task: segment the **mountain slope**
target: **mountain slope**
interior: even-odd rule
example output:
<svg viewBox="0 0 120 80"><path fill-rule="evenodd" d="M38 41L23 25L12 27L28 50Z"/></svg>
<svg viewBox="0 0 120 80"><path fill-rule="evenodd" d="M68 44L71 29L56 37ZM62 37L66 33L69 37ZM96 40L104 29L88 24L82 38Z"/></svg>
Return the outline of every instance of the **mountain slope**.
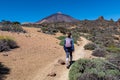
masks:
<svg viewBox="0 0 120 80"><path fill-rule="evenodd" d="M49 16L35 23L39 24L44 23L48 23L61 22L76 22L80 21L68 15L64 14L63 14L59 12L60 13L56 13Z"/></svg>

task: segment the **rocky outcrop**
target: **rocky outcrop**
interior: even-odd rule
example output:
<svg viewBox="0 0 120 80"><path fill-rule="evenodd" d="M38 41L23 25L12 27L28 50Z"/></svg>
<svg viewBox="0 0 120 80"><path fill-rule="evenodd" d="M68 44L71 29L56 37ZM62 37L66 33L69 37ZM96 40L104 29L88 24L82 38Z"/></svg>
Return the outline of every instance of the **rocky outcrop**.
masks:
<svg viewBox="0 0 120 80"><path fill-rule="evenodd" d="M98 19L98 20L103 21L104 21L104 17L102 16L101 15Z"/></svg>
<svg viewBox="0 0 120 80"><path fill-rule="evenodd" d="M117 24L117 26L120 26L120 19L118 19Z"/></svg>

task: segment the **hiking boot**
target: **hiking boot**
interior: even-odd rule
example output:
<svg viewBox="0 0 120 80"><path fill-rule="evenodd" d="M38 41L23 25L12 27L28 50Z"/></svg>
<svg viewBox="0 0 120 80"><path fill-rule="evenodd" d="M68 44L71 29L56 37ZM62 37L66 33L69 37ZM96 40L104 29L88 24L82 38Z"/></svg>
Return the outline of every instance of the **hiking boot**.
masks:
<svg viewBox="0 0 120 80"><path fill-rule="evenodd" d="M70 61L70 65L74 64L73 63L73 61Z"/></svg>
<svg viewBox="0 0 120 80"><path fill-rule="evenodd" d="M69 61L66 61L66 68L69 68Z"/></svg>
<svg viewBox="0 0 120 80"><path fill-rule="evenodd" d="M69 66L69 62L66 62L66 66Z"/></svg>

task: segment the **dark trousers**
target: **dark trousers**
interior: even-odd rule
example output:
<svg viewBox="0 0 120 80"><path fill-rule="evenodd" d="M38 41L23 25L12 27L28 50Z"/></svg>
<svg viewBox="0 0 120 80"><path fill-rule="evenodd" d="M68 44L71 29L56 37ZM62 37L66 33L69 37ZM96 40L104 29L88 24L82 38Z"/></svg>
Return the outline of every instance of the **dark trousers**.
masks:
<svg viewBox="0 0 120 80"><path fill-rule="evenodd" d="M70 55L70 61L72 61L72 57L73 59L71 48L66 48L66 58L69 58Z"/></svg>

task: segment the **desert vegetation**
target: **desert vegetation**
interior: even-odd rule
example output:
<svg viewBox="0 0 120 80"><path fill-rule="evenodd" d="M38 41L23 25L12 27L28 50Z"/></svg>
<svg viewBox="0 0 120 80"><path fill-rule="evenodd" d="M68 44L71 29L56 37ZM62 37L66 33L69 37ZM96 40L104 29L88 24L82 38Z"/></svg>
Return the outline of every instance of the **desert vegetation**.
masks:
<svg viewBox="0 0 120 80"><path fill-rule="evenodd" d="M57 37L57 39L61 40L59 44L59 45L63 46L64 44L64 39L67 37L63 36L59 36L61 37Z"/></svg>
<svg viewBox="0 0 120 80"><path fill-rule="evenodd" d="M119 37L120 35L120 31L119 33L120 26L117 25L116 22L112 21L104 20L103 16L102 18L101 16L99 19L92 21L87 20L83 21L80 23L78 28L76 29L79 29L79 32L86 33L90 35L81 35L83 36L90 40L93 44L90 44L85 45L84 48L88 50L93 50L92 55L99 57L104 57L105 60L104 61L99 59L87 60L81 59L76 62L72 67L70 71L70 72L69 76L70 80L119 80L120 78L120 47L120 41ZM102 69L100 66L101 64L103 67ZM95 65L94 62L97 63L95 67ZM96 71L98 70L99 67L100 71ZM90 68L91 67L90 71L88 68ZM93 45L94 44L97 44L95 45L97 46ZM115 72L116 74L116 75L114 74ZM94 66L91 65L93 64ZM91 62L92 60L92 64Z"/></svg>
<svg viewBox="0 0 120 80"><path fill-rule="evenodd" d="M76 43L79 37L82 36L83 36L90 40L93 43L90 43L84 46L85 49L88 50L93 50L92 55L99 57L104 57L105 60L99 59L95 59L89 60L85 59L81 59L76 62L75 63L70 70L69 75L69 80L119 80L120 78L120 47L120 40L119 35L120 37L120 30L119 32L120 27L112 20L104 20L104 18L102 17L92 21L87 20L81 21L77 23L73 24L78 27L71 28L65 27L63 25L59 27L57 26L58 24L56 23L54 27L53 25L51 29L50 26L50 24L47 25L47 27L41 27L43 28L42 30L45 34L45 32L49 33L50 31L55 34L56 32L60 32L64 34L65 34L68 32L72 32L75 43ZM57 38L61 40L60 45L63 45L64 40L65 36L61 36ZM72 25L69 26L72 27ZM85 35L86 34L88 35Z"/></svg>
<svg viewBox="0 0 120 80"><path fill-rule="evenodd" d="M98 47L93 43L89 43L85 45L84 48L84 49L89 50L93 50Z"/></svg>
<svg viewBox="0 0 120 80"><path fill-rule="evenodd" d="M92 55L99 57L104 57L109 53L103 48L97 48L93 51Z"/></svg>
<svg viewBox="0 0 120 80"><path fill-rule="evenodd" d="M16 21L17 22L5 21L7 20L2 20L0 28L0 30L5 31L18 32L26 33L25 32L27 31L23 30L23 29L20 23Z"/></svg>
<svg viewBox="0 0 120 80"><path fill-rule="evenodd" d="M30 26L35 25L36 25L35 27L41 28L41 32L45 33L46 34L50 34L54 35L58 32L63 33L63 35L68 34L66 33L71 32L75 43L79 40L80 36L84 36L85 37L92 42L84 46L85 49L88 50L93 50L92 55L99 57L104 57L109 64L112 64L118 67L120 67L119 65L120 51L120 25L118 25L118 23L119 21L116 22L111 19L112 20L105 20L103 16L102 16L95 20L83 20L76 22L59 22L51 23L33 24ZM106 71L101 72L97 74L92 74L94 73L86 74L90 72L86 71L86 73L80 73L80 75L74 73L76 77L76 75L79 76L75 79L72 78L71 80L84 80L80 76L81 74L84 78L84 76L93 77L91 80L106 80L111 80L108 78L114 79L112 80L116 80L120 77L112 75L104 76L109 73L109 71L114 73L114 71L108 69L108 73L106 72L107 70L106 68ZM59 44L63 46L65 36L61 36L57 38L62 41ZM100 67L101 66L96 66L96 67L93 71ZM88 69L90 65L86 63L84 63L84 65L88 65ZM108 64L104 63L100 65L106 65ZM82 60L77 61L80 63L81 61ZM88 62L91 62L91 60L88 60ZM74 70L79 70L79 68L78 68ZM85 80L90 80L86 78ZM101 59L100 62L103 62ZM94 64L95 66L94 62L91 64ZM78 65L75 66L79 67ZM105 70L104 68L103 70ZM94 77L95 79L93 79ZM96 75L96 78L95 77Z"/></svg>
<svg viewBox="0 0 120 80"><path fill-rule="evenodd" d="M17 48L18 46L14 39L8 36L0 36L0 52L7 51L9 51L11 49Z"/></svg>
<svg viewBox="0 0 120 80"><path fill-rule="evenodd" d="M62 46L63 46L64 40L66 36L65 35L69 32L71 32L74 40L74 43L77 44L77 42L80 38L80 36L82 36L86 38L92 42L87 44L84 47L85 50L92 50L92 55L98 57L104 57L101 59L81 59L75 62L71 67L69 74L69 79L72 80L119 80L120 78L120 38L120 25L116 24L119 23L112 20L105 20L102 16L95 20L83 20L76 22L59 22L51 23L33 24L23 24L22 26L29 27L35 27L40 28L39 32L42 32L46 34L52 35L56 35L57 32L62 33L64 36L57 37L57 39L61 40L59 44ZM3 21L1 23L0 30L6 31L19 32L26 32L22 29L21 25L19 22L15 22ZM17 47L17 45L14 39L9 39L11 38L1 36L0 41L0 51L7 51L9 50Z"/></svg>
<svg viewBox="0 0 120 80"><path fill-rule="evenodd" d="M100 59L81 59L74 63L71 69L70 68L69 76L69 80L119 80L120 78L120 71L119 67L107 61Z"/></svg>
<svg viewBox="0 0 120 80"><path fill-rule="evenodd" d="M65 34L71 30L67 29L70 28L65 26L70 25L69 23L64 24L66 23L54 23L44 24L46 23L42 24L42 25L41 29L43 33L52 34L54 34L58 32Z"/></svg>
<svg viewBox="0 0 120 80"><path fill-rule="evenodd" d="M32 27L39 28L43 26L43 24L37 24L29 23L20 24L23 25L21 26L28 27Z"/></svg>
<svg viewBox="0 0 120 80"><path fill-rule="evenodd" d="M0 62L0 80L5 80L6 76L6 75L10 73L10 69Z"/></svg>

